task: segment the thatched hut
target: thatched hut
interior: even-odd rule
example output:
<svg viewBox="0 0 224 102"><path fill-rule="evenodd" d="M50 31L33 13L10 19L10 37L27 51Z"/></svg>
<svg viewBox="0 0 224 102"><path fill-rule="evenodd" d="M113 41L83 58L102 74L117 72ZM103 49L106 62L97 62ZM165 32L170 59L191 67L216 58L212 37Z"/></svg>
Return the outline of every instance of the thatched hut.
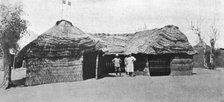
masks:
<svg viewBox="0 0 224 102"><path fill-rule="evenodd" d="M51 28L36 39L24 47L19 53L16 60L24 60L26 64L27 72L25 85L32 85L48 83L73 81L86 79L94 77L100 77L102 74L112 72L114 71L112 60L115 54L120 54L121 59L123 60L127 54L132 54L136 57L137 61L135 63L135 72L142 72L147 75L153 72L161 72L166 74L175 75L191 75L193 64L192 58L195 53L192 47L189 43L187 37L180 31L178 27L171 25L169 25L159 29L148 30L137 32L133 34L87 34L82 31L76 27L73 26L71 22L65 20L61 20L56 23L56 25ZM124 63L123 61L121 67L124 67Z"/></svg>
<svg viewBox="0 0 224 102"><path fill-rule="evenodd" d="M73 26L71 22L65 20L61 20L56 22L55 26L54 26L41 35L36 39L24 47L19 53L17 58L20 60L24 60L26 64L27 71L25 85L32 85L49 83L60 82L74 81L81 80L94 77L97 73L97 68L98 62L97 62L102 54L101 54L103 47L102 43L98 40L85 33L79 29L77 27Z"/></svg>
<svg viewBox="0 0 224 102"><path fill-rule="evenodd" d="M157 71L168 72L168 74L175 75L182 75L191 74L192 68L192 59L195 52L192 47L189 43L187 37L181 32L177 26L169 25L159 29L147 30L135 33L133 37L133 38L130 39L129 44L126 51L129 53L133 53L136 54L136 58L138 56L145 57L146 61L146 63L149 67L149 71Z"/></svg>
<svg viewBox="0 0 224 102"><path fill-rule="evenodd" d="M168 25L164 27L159 29L148 30L137 32L133 34L118 34L114 35L106 34L94 34L94 37L101 38L108 47L109 51L104 54L108 55L106 59L106 63L110 63L110 69L114 66L111 62L112 57L113 59L113 54L117 53L123 55L122 58L127 54L133 54L135 58L136 56L137 61L135 63L135 71L148 73L146 72L149 71L152 75L153 73L151 72L157 72L174 75L190 75L192 71L193 63L192 59L195 52L192 47L189 43L187 37L180 31L178 27L172 25ZM108 64L104 66L108 67Z"/></svg>

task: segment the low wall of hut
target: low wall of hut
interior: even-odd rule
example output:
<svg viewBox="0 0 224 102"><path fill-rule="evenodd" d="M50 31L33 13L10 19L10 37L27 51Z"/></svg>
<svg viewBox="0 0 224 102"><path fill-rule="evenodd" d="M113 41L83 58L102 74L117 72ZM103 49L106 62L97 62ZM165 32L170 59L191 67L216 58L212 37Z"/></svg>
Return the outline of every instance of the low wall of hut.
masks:
<svg viewBox="0 0 224 102"><path fill-rule="evenodd" d="M160 55L149 55L149 67L150 75L154 76L155 74L155 76L168 75L170 74L170 63L172 59L174 56L171 54L162 54Z"/></svg>
<svg viewBox="0 0 224 102"><path fill-rule="evenodd" d="M182 75L192 75L193 65L193 55L181 54L176 55L174 54L167 54L155 55L151 55L137 54L133 56L137 59L136 60L134 63L135 69L135 73L138 75L144 75L144 68L145 70L147 63L149 68L150 75L154 76L154 75L158 76L163 75L169 75L173 76ZM148 59L148 63L147 62Z"/></svg>
<svg viewBox="0 0 224 102"><path fill-rule="evenodd" d="M186 75L192 75L193 67L193 56L177 56L171 61L170 66L171 70L171 74L170 74L171 76Z"/></svg>
<svg viewBox="0 0 224 102"><path fill-rule="evenodd" d="M63 58L59 59L45 58L32 58L26 59L26 65L27 69L25 85L34 85L50 83L61 82L67 82L74 81L83 80L83 76L82 65L83 57L82 57L78 59L72 58Z"/></svg>

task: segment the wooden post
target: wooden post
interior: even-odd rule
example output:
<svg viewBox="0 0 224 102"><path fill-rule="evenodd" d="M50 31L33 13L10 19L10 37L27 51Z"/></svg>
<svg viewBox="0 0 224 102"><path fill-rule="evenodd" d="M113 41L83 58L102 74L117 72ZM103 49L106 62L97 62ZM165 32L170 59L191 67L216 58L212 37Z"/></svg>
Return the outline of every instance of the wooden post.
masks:
<svg viewBox="0 0 224 102"><path fill-rule="evenodd" d="M16 55L14 55L13 58L13 65L12 66L14 70L15 68Z"/></svg>
<svg viewBox="0 0 224 102"><path fill-rule="evenodd" d="M149 67L148 55L146 55L146 62L144 71L145 71L147 76L150 76Z"/></svg>
<svg viewBox="0 0 224 102"><path fill-rule="evenodd" d="M99 54L97 54L96 61L96 67L95 78L98 79L98 66L99 58Z"/></svg>
<svg viewBox="0 0 224 102"><path fill-rule="evenodd" d="M211 46L210 51L210 62L209 60L210 64L209 68L210 67L209 69L215 69L214 59L214 55L215 47L214 48L215 41L216 40L212 39L210 41Z"/></svg>

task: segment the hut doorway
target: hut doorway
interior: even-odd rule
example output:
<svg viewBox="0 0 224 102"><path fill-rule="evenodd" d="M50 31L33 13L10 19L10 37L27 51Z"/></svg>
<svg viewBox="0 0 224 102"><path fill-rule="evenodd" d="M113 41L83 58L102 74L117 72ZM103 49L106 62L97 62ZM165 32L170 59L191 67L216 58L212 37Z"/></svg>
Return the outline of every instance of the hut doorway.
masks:
<svg viewBox="0 0 224 102"><path fill-rule="evenodd" d="M113 62L112 61L114 57L115 59L115 55L104 55L100 60L100 68L102 72L103 76L105 76L109 74L110 73L115 73L115 70ZM125 68L124 60L125 56L123 55L119 55L119 59L120 58L122 62L121 63L121 72L124 73L125 71L124 66Z"/></svg>
<svg viewBox="0 0 224 102"><path fill-rule="evenodd" d="M146 67L146 62L147 62L146 58L147 60L147 55L143 54L135 54L133 55L136 59L136 61L134 61L134 71L137 72L143 72L145 67Z"/></svg>
<svg viewBox="0 0 224 102"><path fill-rule="evenodd" d="M97 53L91 52L85 52L83 56L83 78L84 80L92 78L94 78L96 74L96 61Z"/></svg>

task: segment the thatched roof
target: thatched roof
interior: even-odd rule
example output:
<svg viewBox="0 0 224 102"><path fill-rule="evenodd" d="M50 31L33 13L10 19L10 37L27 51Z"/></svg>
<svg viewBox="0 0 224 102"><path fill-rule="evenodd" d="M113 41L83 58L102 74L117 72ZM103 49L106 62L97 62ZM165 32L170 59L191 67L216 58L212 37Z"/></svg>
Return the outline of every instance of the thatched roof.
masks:
<svg viewBox="0 0 224 102"><path fill-rule="evenodd" d="M181 32L177 26L169 25L159 29L147 30L135 33L133 37L133 38L130 39L126 52L129 53L135 53L154 54L162 54L171 53L175 54L176 53L180 53L195 54L195 52L192 47L189 43L187 37Z"/></svg>
<svg viewBox="0 0 224 102"><path fill-rule="evenodd" d="M95 38L99 39L106 45L108 50L107 53L111 54L118 53L124 53L126 51L126 47L128 43L128 42L132 36L134 34L108 34L102 33L99 33L91 35Z"/></svg>
<svg viewBox="0 0 224 102"><path fill-rule="evenodd" d="M102 33L94 34L87 34L82 31L78 28L73 26L71 22L65 20L61 20L56 23L56 25L51 28L41 35L36 39L29 44L22 50L20 55L25 54L22 56L31 57L40 57L59 56L63 57L64 56L78 55L84 51L101 51L107 49L106 53L112 54L115 53L129 54L131 53L138 54L136 53L149 54L172 54L183 53L187 54L192 55L196 53L191 46L188 41L187 37L181 32L177 26L169 25L159 29L147 30L138 32L131 34L106 34ZM39 52L35 54L34 52Z"/></svg>
<svg viewBox="0 0 224 102"><path fill-rule="evenodd" d="M73 26L71 22L64 20L60 20L62 21L58 21L55 26L54 26L42 34L36 39L27 45L22 49L18 55L20 56L31 57L71 57L73 56L78 57L85 51L101 51L104 47L102 43L89 35L85 33L76 27Z"/></svg>
<svg viewBox="0 0 224 102"><path fill-rule="evenodd" d="M186 36L181 32L177 26L169 25L159 29L147 30L142 31L134 33L135 34L118 34L114 35L110 34L93 34L94 37L97 38L101 39L107 46L109 50L107 53L118 53L129 54L133 53L135 54L139 53L146 54L165 54L170 53L168 54L185 53L191 55L196 53L193 49L191 45L190 45Z"/></svg>
<svg viewBox="0 0 224 102"><path fill-rule="evenodd" d="M59 20L61 21L57 21L55 25L51 28L42 34L43 35L48 35L57 37L66 38L70 38L70 39L79 37L82 36L80 37L85 36L86 36L88 35L83 32L83 31L76 27L72 25L72 23L68 21L64 20Z"/></svg>

